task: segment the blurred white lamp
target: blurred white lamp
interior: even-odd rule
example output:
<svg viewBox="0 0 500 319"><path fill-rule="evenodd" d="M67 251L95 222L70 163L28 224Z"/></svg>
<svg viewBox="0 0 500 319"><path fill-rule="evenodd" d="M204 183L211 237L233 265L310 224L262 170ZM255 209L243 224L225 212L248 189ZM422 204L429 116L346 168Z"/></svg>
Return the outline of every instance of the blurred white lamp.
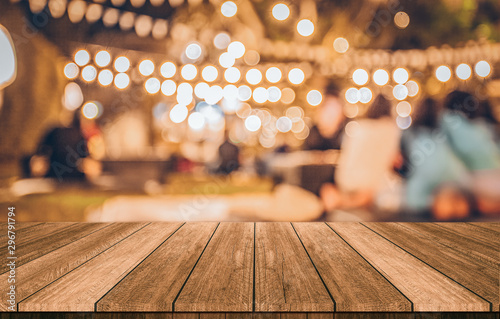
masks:
<svg viewBox="0 0 500 319"><path fill-rule="evenodd" d="M6 28L0 25L0 90L1 90L8 86L15 80L17 72L17 67L16 56L14 46L11 38L9 33Z"/></svg>

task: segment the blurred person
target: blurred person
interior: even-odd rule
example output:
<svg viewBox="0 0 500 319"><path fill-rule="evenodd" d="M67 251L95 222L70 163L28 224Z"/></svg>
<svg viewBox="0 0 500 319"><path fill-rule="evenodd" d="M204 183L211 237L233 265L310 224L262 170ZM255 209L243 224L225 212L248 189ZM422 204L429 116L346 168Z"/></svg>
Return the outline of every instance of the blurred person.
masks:
<svg viewBox="0 0 500 319"><path fill-rule="evenodd" d="M316 122L310 129L309 135L304 142L304 150L321 150L340 149L342 133L346 123L346 119L343 113L342 106L339 97L339 91L337 85L331 81L326 88L323 102L317 109L317 115Z"/></svg>
<svg viewBox="0 0 500 319"><path fill-rule="evenodd" d="M393 164L398 152L398 145L400 132L395 122L391 117L391 103L383 95L379 95L370 106L364 118L352 122L346 126L346 133L342 142L339 162L334 177L336 185L330 184L325 184L321 187L320 194L324 207L328 211L338 208L366 208L371 207L377 203L378 195L383 191L397 190L396 184L392 184L396 177L393 171Z"/></svg>
<svg viewBox="0 0 500 319"><path fill-rule="evenodd" d="M87 142L81 130L81 114L78 110L74 112L72 123L68 126L56 127L52 129L44 136L39 145L37 152L32 159L32 170L37 175L56 179L59 182L85 182L87 177L86 172L93 175L97 169L93 161L87 161L90 157ZM45 160L45 164L41 163Z"/></svg>
<svg viewBox="0 0 500 319"><path fill-rule="evenodd" d="M228 131L225 131L224 142L220 145L218 150L219 156L219 165L217 171L218 174L228 175L234 171L238 170L240 166L240 151L239 147L234 144L230 141Z"/></svg>
<svg viewBox="0 0 500 319"><path fill-rule="evenodd" d="M474 96L466 92L454 91L445 98L445 110L442 121L443 130L450 141L450 145L455 153L472 174L472 187L478 203L478 207L481 212L489 214L500 214L500 151L497 138L499 124L492 111L488 101L480 101Z"/></svg>
<svg viewBox="0 0 500 319"><path fill-rule="evenodd" d="M473 210L473 204L467 195L466 186L468 182L468 173L466 168L455 155L446 136L443 132L439 124L440 109L433 99L427 98L421 102L414 112L412 126L403 132L401 139L401 152L403 160L402 173L406 180L403 210L406 217L415 217L432 218L439 220L463 219L469 216Z"/></svg>

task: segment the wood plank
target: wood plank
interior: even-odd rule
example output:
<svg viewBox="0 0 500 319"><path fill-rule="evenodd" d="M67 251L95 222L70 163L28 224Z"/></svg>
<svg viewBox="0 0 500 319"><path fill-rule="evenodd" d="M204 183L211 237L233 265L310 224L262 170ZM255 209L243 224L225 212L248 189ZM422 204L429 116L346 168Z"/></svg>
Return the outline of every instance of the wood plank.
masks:
<svg viewBox="0 0 500 319"><path fill-rule="evenodd" d="M495 269L498 269L498 245L491 242L486 242L470 237L465 237L452 230L441 227L432 223L404 223L405 227L415 230L424 234L436 242L437 242L468 255L482 262L486 265Z"/></svg>
<svg viewBox="0 0 500 319"><path fill-rule="evenodd" d="M174 311L243 312L252 311L253 289L254 223L221 223L174 304Z"/></svg>
<svg viewBox="0 0 500 319"><path fill-rule="evenodd" d="M183 224L180 223L152 223L134 233L89 261L67 274L18 304L19 311L93 311L98 300L132 270L155 249Z"/></svg>
<svg viewBox="0 0 500 319"><path fill-rule="evenodd" d="M413 231L405 226L407 224L385 223L362 223L366 226L431 266L486 299L493 304L498 304L499 286L499 277L498 268L494 269L486 266L472 257L450 248L440 243L433 240L424 234Z"/></svg>
<svg viewBox="0 0 500 319"><path fill-rule="evenodd" d="M368 263L341 238L324 223L292 223L296 230L311 258L336 302L336 311L346 312L367 311L390 311L394 312L411 311L411 303L399 291Z"/></svg>
<svg viewBox="0 0 500 319"><path fill-rule="evenodd" d="M490 303L465 288L383 238L359 223L329 223L330 227L382 274L412 302L414 311L490 311Z"/></svg>
<svg viewBox="0 0 500 319"><path fill-rule="evenodd" d="M498 247L500 246L500 233L484 228L480 227L467 223L434 223L434 225L453 231L462 237L464 236L472 238L478 240L487 245L491 245L495 249L498 251Z"/></svg>
<svg viewBox="0 0 500 319"><path fill-rule="evenodd" d="M15 228L15 231L19 231L19 230L37 225L42 224L41 222L22 222L14 224ZM3 222L1 223L0 224L0 233L2 237L6 237L7 235L8 226L9 226L7 222Z"/></svg>
<svg viewBox="0 0 500 319"><path fill-rule="evenodd" d="M122 281L103 297L97 304L97 311L172 311L173 302L215 230L217 223L189 223L184 226L162 245ZM155 274L156 280L151 280L151 273Z"/></svg>
<svg viewBox="0 0 500 319"><path fill-rule="evenodd" d="M28 243L31 241L36 240L60 230L68 227L76 223L63 222L65 223L43 223L29 227L23 228L16 232L16 248L20 246ZM2 242L0 245L0 252L3 252L7 251L7 243Z"/></svg>
<svg viewBox="0 0 500 319"><path fill-rule="evenodd" d="M479 227L488 229L494 231L500 235L500 222L489 223L481 222L472 222L468 224L470 224Z"/></svg>
<svg viewBox="0 0 500 319"><path fill-rule="evenodd" d="M255 237L255 312L303 312L312 311L317 312L334 310L334 304L319 276L290 223L257 223Z"/></svg>
<svg viewBox="0 0 500 319"><path fill-rule="evenodd" d="M16 262L16 266L18 267L30 261L40 257L50 252L88 235L111 224L107 223L77 223L54 232L37 240L31 241L25 244L18 245L16 252L17 257ZM0 275L10 270L6 264L0 264Z"/></svg>
<svg viewBox="0 0 500 319"><path fill-rule="evenodd" d="M53 251L39 258L25 264L17 267L16 281L17 285L16 298L18 302L22 300L81 265L128 236L147 225L147 223L118 223L109 226L71 243L59 249ZM0 276L0 286L3 292L7 288L9 272ZM0 311L5 311L7 307L4 301L0 304Z"/></svg>

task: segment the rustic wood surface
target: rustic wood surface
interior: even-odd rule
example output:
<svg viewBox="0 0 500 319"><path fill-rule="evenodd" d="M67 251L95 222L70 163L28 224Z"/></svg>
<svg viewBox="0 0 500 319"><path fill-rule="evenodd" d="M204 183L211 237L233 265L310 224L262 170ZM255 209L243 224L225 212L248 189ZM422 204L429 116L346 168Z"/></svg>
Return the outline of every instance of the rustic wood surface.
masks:
<svg viewBox="0 0 500 319"><path fill-rule="evenodd" d="M115 312L149 312L144 318L197 319L323 319L346 318L403 318L412 312L446 312L451 319L456 312L474 312L477 316L464 318L497 318L500 307L499 296L500 223L233 223L156 223L29 223L16 225L16 310L34 318L57 318L52 312L82 312L81 317L97 312L93 318L129 318ZM12 284L7 282L12 274L6 260L1 266L0 288L4 297ZM6 223L0 225L1 253L7 257ZM0 311L7 311L7 299L1 298ZM25 313L32 311L46 311L46 317ZM0 318L18 318L14 312ZM412 318L435 318L416 314Z"/></svg>

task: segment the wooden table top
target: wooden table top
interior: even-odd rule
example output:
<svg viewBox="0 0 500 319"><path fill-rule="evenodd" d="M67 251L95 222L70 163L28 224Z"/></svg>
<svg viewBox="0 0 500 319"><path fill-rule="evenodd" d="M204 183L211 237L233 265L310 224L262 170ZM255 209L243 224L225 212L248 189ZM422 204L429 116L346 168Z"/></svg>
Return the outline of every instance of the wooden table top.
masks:
<svg viewBox="0 0 500 319"><path fill-rule="evenodd" d="M232 314L279 313L301 313L326 318L337 312L498 312L500 308L499 287L499 265L500 223L194 223L154 223L22 223L16 225L16 298L18 311L110 312L135 311L198 314L209 313L218 318L226 318ZM6 262L1 262L0 282L3 295L8 288L9 268ZM1 232L3 256L7 255L7 224L1 224ZM7 311L6 297L1 299L0 310Z"/></svg>

